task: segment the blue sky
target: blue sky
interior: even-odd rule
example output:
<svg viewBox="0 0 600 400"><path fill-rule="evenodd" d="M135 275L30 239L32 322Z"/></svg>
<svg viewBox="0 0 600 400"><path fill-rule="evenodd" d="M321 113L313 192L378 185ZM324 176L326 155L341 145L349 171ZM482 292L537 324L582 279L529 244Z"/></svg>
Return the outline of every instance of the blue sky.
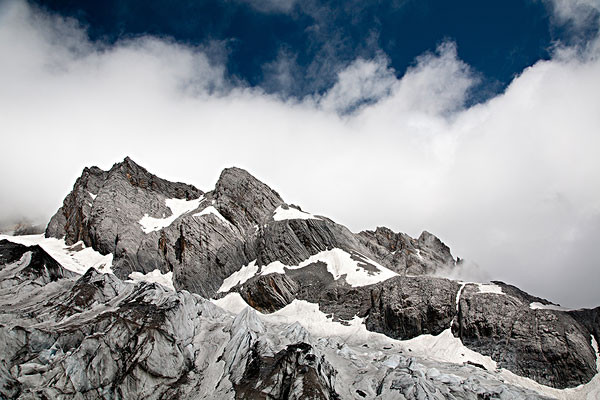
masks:
<svg viewBox="0 0 600 400"><path fill-rule="evenodd" d="M515 0L489 1L467 0L456 2L423 0L363 1L334 1L330 2L282 0L215 0L171 2L162 0L138 1L125 0L95 1L64 1L51 0L36 2L42 7L65 16L74 17L85 27L91 39L109 44L127 38L152 35L207 49L214 62L225 62L227 78L252 86L258 86L271 93L300 97L326 91L335 83L337 73L359 57L369 59L383 53L399 78L420 54L433 51L445 40L456 43L459 56L481 80L471 90L466 103L481 102L502 91L517 74L540 59L549 59L555 43L570 43L581 38L581 31L574 35L565 24L553 23L552 3L539 0ZM289 73L292 79L280 79L282 73ZM593 27L585 36L593 36L597 27Z"/></svg>
<svg viewBox="0 0 600 400"><path fill-rule="evenodd" d="M458 277L473 280L500 279L569 307L600 306L600 256L596 249L600 232L600 40L598 33L600 0L543 0L488 2L435 2L419 1L322 3L288 0L197 2L104 2L63 1L36 3L19 0L0 0L0 126L3 142L0 164L0 221L27 215L45 222L57 210L83 168L94 164L105 169L128 156L163 178L190 183L208 192L224 167L243 167L278 191L284 199L314 214L325 215L355 231L385 226L417 237L425 229L439 236L465 263Z"/></svg>

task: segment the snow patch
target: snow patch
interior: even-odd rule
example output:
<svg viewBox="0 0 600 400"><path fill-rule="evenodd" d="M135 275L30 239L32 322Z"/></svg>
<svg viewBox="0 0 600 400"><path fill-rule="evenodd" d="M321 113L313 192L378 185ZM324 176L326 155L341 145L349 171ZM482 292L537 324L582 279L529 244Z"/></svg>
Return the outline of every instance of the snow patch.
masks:
<svg viewBox="0 0 600 400"><path fill-rule="evenodd" d="M250 307L243 299L239 293L234 292L228 294L222 298L218 299L211 299L211 302L224 310L228 311L235 314L239 313L247 307Z"/></svg>
<svg viewBox="0 0 600 400"><path fill-rule="evenodd" d="M318 337L325 337L338 336L347 339L351 337L360 341L364 341L370 336L371 332L367 331L362 318L355 316L351 321L345 321L348 325L335 321L320 310L318 304L312 303L302 300L295 299L289 304L283 308L271 314L261 314L262 318L272 323L291 324L298 322L312 334Z"/></svg>
<svg viewBox="0 0 600 400"><path fill-rule="evenodd" d="M242 267L239 271L235 272L223 281L221 286L217 292L227 292L236 285L245 283L249 279L256 275L259 269L256 263L256 259L247 265Z"/></svg>
<svg viewBox="0 0 600 400"><path fill-rule="evenodd" d="M459 305L460 299L462 292L467 284L468 283L462 283L457 293L455 301L456 309L457 314L459 310Z"/></svg>
<svg viewBox="0 0 600 400"><path fill-rule="evenodd" d="M439 361L460 364L470 361L483 365L488 371L495 371L497 367L496 362L489 357L476 352L464 346L460 339L453 336L450 327L436 336L427 334L421 335L412 339L401 341L402 344L410 349L411 353L421 356Z"/></svg>
<svg viewBox="0 0 600 400"><path fill-rule="evenodd" d="M362 318L354 317L347 325L335 321L319 310L318 304L312 303L302 300L295 299L289 304L283 308L271 314L264 314L255 310L261 319L268 321L275 324L288 324L299 323L310 332L317 337L326 337L335 336L361 338L358 340L367 340L373 333L366 330ZM210 301L227 311L237 314L249 306L243 299L239 293L229 293L224 298Z"/></svg>
<svg viewBox="0 0 600 400"><path fill-rule="evenodd" d="M550 304L544 304L537 302L534 302L530 303L530 309L534 309L535 310L540 309L544 310L565 311L571 311L571 309L556 305Z"/></svg>
<svg viewBox="0 0 600 400"><path fill-rule="evenodd" d="M288 266L278 261L273 262L267 265L262 267L262 275L273 273L285 274L285 268L290 269L300 269L317 262L322 262L326 264L328 272L332 274L334 279L336 280L344 276L347 283L354 287L364 286L373 284L384 281L398 275L398 274L361 255L355 255L355 259L360 257L361 261L353 260L352 255L338 248L323 251L312 256L295 266ZM366 269L360 265L366 263L374 267L375 271Z"/></svg>
<svg viewBox="0 0 600 400"><path fill-rule="evenodd" d="M573 388L561 389L554 388L540 384L531 379L517 375L508 370L502 369L500 373L501 378L507 383L526 388L538 392L539 394L560 400L596 400L600 399L600 374L596 374L588 383L577 386Z"/></svg>
<svg viewBox="0 0 600 400"><path fill-rule="evenodd" d="M90 192L88 192L90 196L92 199L93 200L95 200L97 196L97 195L94 194Z"/></svg>
<svg viewBox="0 0 600 400"><path fill-rule="evenodd" d="M501 287L495 284L485 284L479 283L477 284L479 291L479 293L489 293L500 294L504 294Z"/></svg>
<svg viewBox="0 0 600 400"><path fill-rule="evenodd" d="M211 214L215 216L219 219L226 224L230 224L230 222L225 219L222 215L213 205L209 206L197 213L193 214L193 217L202 217L202 216Z"/></svg>
<svg viewBox="0 0 600 400"><path fill-rule="evenodd" d="M163 229L167 227L179 217L198 208L204 198L202 195L200 198L192 200L180 199L175 198L171 199L166 199L165 202L166 206L171 210L172 216L160 218L150 217L147 213L139 220L139 224L141 225L143 232L147 234L151 232Z"/></svg>
<svg viewBox="0 0 600 400"><path fill-rule="evenodd" d="M135 271L128 275L131 281L137 282L141 281L157 283L171 290L175 290L172 279L173 273L169 272L164 274L158 269L157 269L145 274Z"/></svg>
<svg viewBox="0 0 600 400"><path fill-rule="evenodd" d="M319 220L321 219L309 213L301 211L293 207L289 207L286 209L279 205L274 212L273 217L274 221L280 221L294 219L305 219L303 220L311 219L315 219Z"/></svg>
<svg viewBox="0 0 600 400"><path fill-rule="evenodd" d="M28 246L39 245L53 258L65 268L79 274L84 274L91 266L102 273L113 273L111 267L112 267L113 257L112 252L104 256L90 247L85 247L82 241L70 246L66 245L64 239L49 238L45 238L43 234L39 235L12 236L4 235L0 235L0 240L5 239L10 241Z"/></svg>
<svg viewBox="0 0 600 400"><path fill-rule="evenodd" d="M600 353L598 344L594 336L592 334L591 336L591 345L596 355L596 366L597 372L600 372Z"/></svg>

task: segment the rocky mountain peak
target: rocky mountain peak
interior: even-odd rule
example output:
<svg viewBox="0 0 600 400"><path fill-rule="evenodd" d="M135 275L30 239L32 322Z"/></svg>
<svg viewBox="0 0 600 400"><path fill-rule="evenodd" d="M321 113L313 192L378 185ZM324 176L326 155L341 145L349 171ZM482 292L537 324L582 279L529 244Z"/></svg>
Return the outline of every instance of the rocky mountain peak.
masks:
<svg viewBox="0 0 600 400"><path fill-rule="evenodd" d="M243 169L234 167L223 170L216 184L213 194L217 208L224 217L232 221L241 228L246 229L255 225L263 223L270 218L277 207L285 203L278 193Z"/></svg>
<svg viewBox="0 0 600 400"><path fill-rule="evenodd" d="M160 193L169 198L180 198L189 200L197 198L204 193L192 185L178 182L171 182L161 178L153 174L127 156L123 161L115 164L108 172L109 177L116 174L126 178L131 185L146 190L151 190Z"/></svg>
<svg viewBox="0 0 600 400"><path fill-rule="evenodd" d="M334 321L352 321L356 316L363 319L364 329L401 340L411 339L424 334L450 336L470 348L492 358L498 365L542 383L558 387L574 386L589 381L595 372L594 350L590 342L590 334L597 335L598 312L570 313L554 310L552 303L530 296L500 282L483 284L458 282L433 276L437 271L452 269L457 265L449 247L432 233L425 231L417 238L382 226L356 234L322 215L315 215L285 203L278 193L243 169L230 167L222 171L213 191L205 193L188 184L170 182L154 175L127 157L107 171L94 167L86 168L48 226L46 235L64 239L68 244L79 241L103 254L112 254L111 276L100 275L91 269L71 287L69 296L60 300L83 310L119 298L124 287L131 289L131 302L122 305L122 312L151 317L158 327L167 317L153 305L137 306L144 301L136 293L152 291L153 296L163 296L158 285L133 288L120 280L147 279L151 276L188 296L189 292L219 301L232 296L264 314L303 304L311 304ZM248 382L271 381L275 376L262 376L260 365L274 365L281 370L317 370L313 386L323 393L332 393L336 383L318 378L319 368L330 368L316 356L317 342L306 341L306 348L280 347L264 356L260 347L248 347L240 352L240 343L258 343L261 336L270 334L269 325L261 323L263 316L248 309L232 323L232 336L225 353L231 352L227 366L233 387L240 397L275 387L288 390L284 381L259 387L248 386ZM244 379L249 370L237 361L240 355L249 359L252 379ZM552 370L548 360L562 360ZM196 315L196 303L187 312ZM531 348L532 340L543 345ZM361 393L371 393L363 387Z"/></svg>

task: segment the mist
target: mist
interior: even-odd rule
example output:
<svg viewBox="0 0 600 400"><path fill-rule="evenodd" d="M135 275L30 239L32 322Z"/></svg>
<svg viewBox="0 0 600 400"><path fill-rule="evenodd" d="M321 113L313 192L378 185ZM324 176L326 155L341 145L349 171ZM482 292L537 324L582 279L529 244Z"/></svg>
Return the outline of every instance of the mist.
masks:
<svg viewBox="0 0 600 400"><path fill-rule="evenodd" d="M89 41L85 29L72 20L40 11L19 0L0 4L0 129L3 145L0 160L0 221L22 216L47 220L58 208L85 166L96 165L104 169L128 156L161 178L194 184L205 192L212 189L222 169L233 165L244 168L279 192L286 202L298 204L311 213L325 215L355 231L384 226L416 236L426 229L442 239L455 255L479 266L460 278L502 280L567 307L600 306L600 258L595 250L600 234L600 66L598 38L572 48L557 44L552 60L538 62L517 76L503 93L481 104L465 106L469 91L478 81L477 75L460 57L460 48L451 41L442 42L434 52L422 54L399 79L383 53L372 59L357 59L338 74L337 83L326 92L299 99L281 97L227 78L222 65L210 59L202 48L186 46L164 38L146 37L124 39L111 46ZM575 24L582 23L581 8L570 9L557 0L557 18L573 18Z"/></svg>

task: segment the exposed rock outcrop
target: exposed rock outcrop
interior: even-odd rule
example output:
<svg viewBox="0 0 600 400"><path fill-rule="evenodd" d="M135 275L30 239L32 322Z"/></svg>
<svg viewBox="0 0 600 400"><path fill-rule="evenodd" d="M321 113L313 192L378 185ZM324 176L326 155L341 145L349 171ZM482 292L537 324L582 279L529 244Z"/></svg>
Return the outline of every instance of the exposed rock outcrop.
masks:
<svg viewBox="0 0 600 400"><path fill-rule="evenodd" d="M572 387L589 381L596 373L596 355L590 344L590 333L567 312L547 309L530 309L530 296L517 296L517 292L508 290L512 294L502 293L481 293L475 285L467 285L463 291L460 299L458 321L453 327L465 345L496 360L499 367L504 367L520 375L529 377L543 384L559 387ZM501 289L507 287L500 284Z"/></svg>

